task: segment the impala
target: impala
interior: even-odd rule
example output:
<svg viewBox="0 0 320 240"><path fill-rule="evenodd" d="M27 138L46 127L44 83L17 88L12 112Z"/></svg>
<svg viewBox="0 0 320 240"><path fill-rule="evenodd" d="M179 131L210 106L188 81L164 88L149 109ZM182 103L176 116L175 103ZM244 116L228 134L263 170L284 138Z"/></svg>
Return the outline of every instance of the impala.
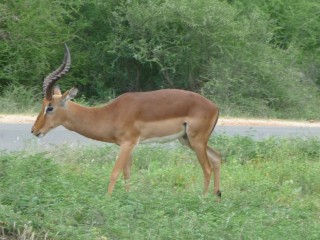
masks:
<svg viewBox="0 0 320 240"><path fill-rule="evenodd" d="M167 142L177 139L194 151L202 168L204 177L204 193L208 192L212 171L214 175L214 192L220 199L221 193L219 188L220 182L220 166L221 158L219 153L208 146L208 140L217 122L219 113L218 107L212 102L200 95L193 92L174 89L169 89L147 92L125 93L102 107L90 107L82 106L69 100L74 98L78 90L74 88L62 94L59 88L54 85L70 69L71 57L67 45L65 45L65 53L62 65L45 78L43 84L44 97L41 110L32 128L32 133L38 137L43 137L52 129L61 125L86 137L97 140L116 144L120 146L120 150L110 177L108 189L109 195L113 192L116 181L122 170L124 178L126 190L129 190L129 181L132 162L132 152L139 143L160 142Z"/></svg>

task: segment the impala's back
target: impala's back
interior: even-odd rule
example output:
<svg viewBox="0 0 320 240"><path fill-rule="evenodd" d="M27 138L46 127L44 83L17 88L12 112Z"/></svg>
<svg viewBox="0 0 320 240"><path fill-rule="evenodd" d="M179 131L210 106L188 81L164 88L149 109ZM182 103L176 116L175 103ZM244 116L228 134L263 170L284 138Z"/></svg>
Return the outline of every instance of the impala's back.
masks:
<svg viewBox="0 0 320 240"><path fill-rule="evenodd" d="M139 132L140 142L165 142L174 140L186 134L188 129L189 134L200 131L207 132L207 136L209 136L218 118L218 107L212 102L198 94L188 91L173 89L166 89L157 91L134 93L127 93L120 96L107 106L108 111L112 111L114 115L113 121L123 124L131 125L132 130Z"/></svg>

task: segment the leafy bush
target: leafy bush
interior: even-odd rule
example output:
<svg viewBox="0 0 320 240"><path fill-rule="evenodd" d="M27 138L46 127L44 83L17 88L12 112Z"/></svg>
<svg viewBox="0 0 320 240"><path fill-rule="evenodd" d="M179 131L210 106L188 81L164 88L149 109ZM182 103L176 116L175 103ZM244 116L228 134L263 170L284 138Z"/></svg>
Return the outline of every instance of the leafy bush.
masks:
<svg viewBox="0 0 320 240"><path fill-rule="evenodd" d="M61 24L69 14L62 5L51 1L36 1L28 0L26 1L5 1L0 4L0 15L2 16L0 20L0 70L1 91L5 86L13 84L19 84L27 86L38 86L41 90L41 81L46 73L51 71L51 65L57 64L61 54L58 47L55 52L52 46L56 45L61 46L63 42L67 41L73 36L68 28L67 24Z"/></svg>
<svg viewBox="0 0 320 240"><path fill-rule="evenodd" d="M68 42L72 55L72 70L61 82L62 90L66 90L75 84L79 87L84 99L92 102L109 100L113 96L128 91L136 91L166 88L180 88L200 92L221 105L222 113L230 115L248 115L274 117L319 118L317 108L320 98L317 85L319 81L319 44L317 40L319 24L315 24L318 19L319 2L290 0L289 3L279 0L265 2L261 1L228 1L212 0L190 1L186 0L176 1L149 0L137 1L117 1L73 0L66 3L43 0L7 1L0 4L0 62L0 95L12 84L20 84L41 92L42 79L61 63L64 42Z"/></svg>
<svg viewBox="0 0 320 240"><path fill-rule="evenodd" d="M253 9L258 8L272 21L275 27L273 31L272 41L278 48L291 51L295 50L295 57L292 61L308 79L316 83L319 88L320 80L320 70L319 72L320 60L319 54L320 48L320 43L318 40L318 35L320 30L319 17L320 3L316 0L291 0L287 1L277 0L268 1L250 0L241 0L237 1L227 1L237 8L240 13L245 16L249 14Z"/></svg>
<svg viewBox="0 0 320 240"><path fill-rule="evenodd" d="M35 88L26 88L25 86L16 84L17 85L11 85L4 89L3 93L0 97L0 112L3 113L33 113L38 110L39 110L40 100L39 94L35 94ZM42 97L42 92L41 95Z"/></svg>

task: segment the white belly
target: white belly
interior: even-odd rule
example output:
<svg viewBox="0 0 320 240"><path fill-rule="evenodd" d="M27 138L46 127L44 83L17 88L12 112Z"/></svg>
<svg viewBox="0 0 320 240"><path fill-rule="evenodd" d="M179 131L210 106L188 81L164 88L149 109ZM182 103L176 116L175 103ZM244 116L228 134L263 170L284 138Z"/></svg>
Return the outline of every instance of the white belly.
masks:
<svg viewBox="0 0 320 240"><path fill-rule="evenodd" d="M139 143L143 143L141 144L148 143L164 143L173 141L183 136L184 136L185 132L184 130L175 134L166 136L150 138L139 141Z"/></svg>

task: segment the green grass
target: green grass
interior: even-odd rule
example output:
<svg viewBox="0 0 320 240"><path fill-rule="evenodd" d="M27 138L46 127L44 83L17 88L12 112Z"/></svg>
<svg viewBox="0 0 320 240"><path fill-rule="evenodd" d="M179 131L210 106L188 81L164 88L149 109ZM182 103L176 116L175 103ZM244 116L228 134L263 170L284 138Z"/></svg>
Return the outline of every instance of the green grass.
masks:
<svg viewBox="0 0 320 240"><path fill-rule="evenodd" d="M0 159L0 236L15 237L25 234L23 239L291 239L318 239L320 235L320 155L319 140L285 140L269 139L256 142L249 138L220 136L214 139L211 145L215 145L222 153L224 157L222 168L222 203L217 203L212 195L202 196L202 171L193 154L185 148L170 145L140 146L135 151L132 173L132 190L128 193L124 191L122 178L117 184L113 195L109 198L105 195L109 177L118 149L112 146L100 147L89 146L81 149L75 149L64 147L48 152L26 152L2 153Z"/></svg>

